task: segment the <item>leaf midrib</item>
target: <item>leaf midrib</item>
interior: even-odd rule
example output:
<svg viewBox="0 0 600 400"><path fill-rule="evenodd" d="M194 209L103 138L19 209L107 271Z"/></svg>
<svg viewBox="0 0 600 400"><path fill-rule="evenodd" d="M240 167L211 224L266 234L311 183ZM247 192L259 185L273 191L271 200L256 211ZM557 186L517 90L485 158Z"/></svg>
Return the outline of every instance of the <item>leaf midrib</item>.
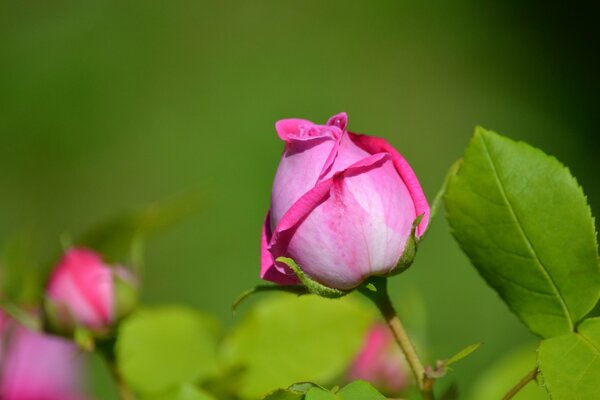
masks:
<svg viewBox="0 0 600 400"><path fill-rule="evenodd" d="M574 331L574 322L566 303L558 287L552 278L552 277L541 261L526 233L507 195L493 159L488 148L484 135L480 135L481 141L483 145L484 151L492 168L495 179L502 195L507 205L511 215L522 237L526 244L528 249L543 275L555 293L566 317L571 331Z"/></svg>

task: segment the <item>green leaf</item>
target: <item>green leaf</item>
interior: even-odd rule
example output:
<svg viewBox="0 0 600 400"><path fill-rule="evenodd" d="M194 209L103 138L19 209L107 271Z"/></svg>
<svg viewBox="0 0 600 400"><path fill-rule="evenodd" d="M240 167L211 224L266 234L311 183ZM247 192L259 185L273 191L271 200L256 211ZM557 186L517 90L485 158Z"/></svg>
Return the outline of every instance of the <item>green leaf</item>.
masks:
<svg viewBox="0 0 600 400"><path fill-rule="evenodd" d="M363 381L354 381L346 386L337 393L333 393L320 388L311 388L306 395L305 400L387 400L384 396L368 383Z"/></svg>
<svg viewBox="0 0 600 400"><path fill-rule="evenodd" d="M552 399L557 400L588 399L600 399L600 318L593 318L585 321L578 327L578 332L565 335L543 341L540 347L538 356L539 366L546 388Z"/></svg>
<svg viewBox="0 0 600 400"><path fill-rule="evenodd" d="M312 388L319 388L319 386L312 383L307 382L305 383L299 383L291 385L288 389L279 389L267 395L263 400L302 400L305 398L305 394Z"/></svg>
<svg viewBox="0 0 600 400"><path fill-rule="evenodd" d="M456 175L450 178L445 198L447 217L455 237L478 271L531 331L545 338L569 333L594 306L600 296L600 272L595 231L590 209L582 190L566 168L554 158L522 142L516 142L479 127L465 153L463 162Z"/></svg>
<svg viewBox="0 0 600 400"><path fill-rule="evenodd" d="M165 392L158 395L152 395L143 397L142 400L216 400L214 397L205 392L198 389L191 385L183 385Z"/></svg>
<svg viewBox="0 0 600 400"><path fill-rule="evenodd" d="M380 393L376 389L366 382L362 381L354 381L343 388L337 395L342 400L385 400L386 398Z"/></svg>
<svg viewBox="0 0 600 400"><path fill-rule="evenodd" d="M340 299L330 300L311 295L298 297L279 294L266 297L255 304L226 338L222 346L222 361L226 368L242 367L243 371L237 389L241 398L258 399L274 387L287 387L296 382L314 382L320 384L327 384L340 376L359 350L366 332L376 318L375 309L361 302L351 295Z"/></svg>
<svg viewBox="0 0 600 400"><path fill-rule="evenodd" d="M157 394L184 384L199 381L214 373L216 369L217 324L212 318L183 307L161 307L140 310L124 321L119 330L116 346L117 364L127 384L140 393Z"/></svg>
<svg viewBox="0 0 600 400"><path fill-rule="evenodd" d="M473 383L465 400L499 400L526 375L530 371L536 366L536 353L537 341L508 352L504 357L496 360L491 364L479 375L474 377ZM529 382L512 400L547 400L548 396L544 389L535 382Z"/></svg>
<svg viewBox="0 0 600 400"><path fill-rule="evenodd" d="M482 343L476 343L468 346L458 352L449 358L444 362L445 366L449 366L467 357L481 346Z"/></svg>
<svg viewBox="0 0 600 400"><path fill-rule="evenodd" d="M142 262L143 241L150 235L170 227L184 218L197 212L203 204L202 198L197 193L190 193L167 201L154 203L141 209L117 217L100 224L81 236L76 242L77 245L87 246L101 253L107 261L124 263L128 265L139 266Z"/></svg>
<svg viewBox="0 0 600 400"><path fill-rule="evenodd" d="M339 400L340 398L331 392L324 389L318 388L311 388L307 393L305 397L305 400Z"/></svg>

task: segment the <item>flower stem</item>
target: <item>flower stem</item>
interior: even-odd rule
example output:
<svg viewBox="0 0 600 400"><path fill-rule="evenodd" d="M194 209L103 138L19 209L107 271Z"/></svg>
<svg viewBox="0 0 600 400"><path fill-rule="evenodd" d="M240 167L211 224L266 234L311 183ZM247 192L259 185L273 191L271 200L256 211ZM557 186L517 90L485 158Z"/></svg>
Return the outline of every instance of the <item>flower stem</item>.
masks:
<svg viewBox="0 0 600 400"><path fill-rule="evenodd" d="M531 371L526 374L514 387L510 389L502 399L503 400L510 400L522 389L530 382L536 379L539 373L539 369L536 367Z"/></svg>
<svg viewBox="0 0 600 400"><path fill-rule="evenodd" d="M118 395L120 400L136 400L136 397L134 393L126 384L117 366L115 354L115 338L110 338L96 342L96 351L104 360L109 370L117 389Z"/></svg>
<svg viewBox="0 0 600 400"><path fill-rule="evenodd" d="M426 375L423 365L419 358L414 346L410 340L407 333L390 300L387 289L387 278L377 277L372 277L358 290L375 303L393 334L406 359L413 374L418 387L424 400L434 400L433 387L434 380Z"/></svg>
<svg viewBox="0 0 600 400"><path fill-rule="evenodd" d="M121 375L117 368L116 363L107 361L110 371L117 388L118 395L120 400L136 400L136 398L132 391L129 389L123 380Z"/></svg>

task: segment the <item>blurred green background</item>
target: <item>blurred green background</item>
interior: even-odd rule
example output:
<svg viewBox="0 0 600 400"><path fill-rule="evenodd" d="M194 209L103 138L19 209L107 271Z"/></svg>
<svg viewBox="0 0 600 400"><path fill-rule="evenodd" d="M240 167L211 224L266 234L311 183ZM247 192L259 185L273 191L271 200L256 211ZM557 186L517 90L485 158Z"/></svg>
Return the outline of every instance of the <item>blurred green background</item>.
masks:
<svg viewBox="0 0 600 400"><path fill-rule="evenodd" d="M348 111L352 131L385 137L409 159L430 199L434 197L450 164L461 155L476 124L542 148L568 165L584 187L595 214L600 215L598 104L600 62L594 38L600 36L591 5L575 2L558 6L539 1L433 1L220 1L32 1L24 2L0 1L0 242L25 226L33 226L52 247L62 232L77 233L96 222L123 211L188 190L200 190L207 197L205 211L155 238L148 247L144 301L149 304L182 303L218 314L226 325L231 323L230 303L240 292L258 282L259 232L269 201L270 187L282 148L272 125L279 118L300 117L322 122L335 112ZM442 216L437 217L412 269L392 281L393 294L418 288L425 302L431 354L442 358L470 343L484 341L484 347L458 367L452 376L466 389L475 375L494 359L533 338L468 263L453 240Z"/></svg>

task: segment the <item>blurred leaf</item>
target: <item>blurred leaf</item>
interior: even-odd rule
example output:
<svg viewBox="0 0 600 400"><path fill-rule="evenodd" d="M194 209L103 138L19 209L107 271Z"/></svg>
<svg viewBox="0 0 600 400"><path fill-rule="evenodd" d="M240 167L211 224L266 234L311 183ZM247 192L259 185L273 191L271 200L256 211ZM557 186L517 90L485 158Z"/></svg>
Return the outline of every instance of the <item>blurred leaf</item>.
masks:
<svg viewBox="0 0 600 400"><path fill-rule="evenodd" d="M119 330L116 346L116 354L118 367L127 383L138 392L148 394L156 394L186 383L196 382L215 372L216 366L217 324L212 318L183 307L161 307L140 310L124 321Z"/></svg>
<svg viewBox="0 0 600 400"><path fill-rule="evenodd" d="M214 397L207 393L198 389L191 385L181 385L180 387L173 389L159 395L155 395L147 396L143 397L142 400L216 400Z"/></svg>
<svg viewBox="0 0 600 400"><path fill-rule="evenodd" d="M222 358L225 365L245 368L239 384L239 395L245 398L257 398L267 393L274 387L287 387L296 382L315 382L319 384L327 384L343 373L347 366L357 353L362 343L365 333L376 317L375 310L352 296L335 300L326 299L315 296L300 296L273 295L257 303L231 332L224 342L222 348Z"/></svg>
<svg viewBox="0 0 600 400"><path fill-rule="evenodd" d="M354 381L346 386L335 394L319 388L313 388L309 390L305 398L307 400L386 400L386 398L367 382L361 381Z"/></svg>
<svg viewBox="0 0 600 400"><path fill-rule="evenodd" d="M261 293L270 292L285 292L298 295L308 294L309 293L308 289L304 286L300 285L290 285L286 286L282 285L258 285L241 293L236 299L232 305L232 310L235 312L240 305L246 300L250 297Z"/></svg>
<svg viewBox="0 0 600 400"><path fill-rule="evenodd" d="M531 370L536 366L536 344L532 343L523 347L510 352L502 358L496 361L475 378L466 400L496 400L500 399ZM539 386L536 382L531 382L520 391L512 400L547 400L548 396L543 388Z"/></svg>
<svg viewBox="0 0 600 400"><path fill-rule="evenodd" d="M332 393L326 390L319 388L311 388L307 393L304 398L306 400L339 400L339 397Z"/></svg>
<svg viewBox="0 0 600 400"><path fill-rule="evenodd" d="M299 383L285 390L279 390L264 398L264 400L385 400L386 398L367 382L361 381L354 381L339 391L329 391L316 385L308 383L302 384L298 387Z"/></svg>
<svg viewBox="0 0 600 400"><path fill-rule="evenodd" d="M385 400L386 398L380 393L376 389L366 382L362 381L356 381L349 384L337 393L338 398L345 400Z"/></svg>
<svg viewBox="0 0 600 400"><path fill-rule="evenodd" d="M263 398L263 400L300 400L304 399L306 393L312 388L316 387L318 388L319 386L312 383L305 382L307 383L299 383L291 385L288 389L279 389L270 394Z"/></svg>
<svg viewBox="0 0 600 400"><path fill-rule="evenodd" d="M544 380L544 385L553 400L588 399L600 399L600 318L593 318L585 321L578 327L578 332L550 339L544 340L540 347L538 357L540 370Z"/></svg>
<svg viewBox="0 0 600 400"><path fill-rule="evenodd" d="M543 337L552 337L572 331L577 323L594 307L600 295L600 268L597 261L597 244L592 216L582 190L566 168L554 158L522 142L518 143L478 127L465 153L463 162L457 174L450 179L445 198L448 219L455 237L480 273L499 294L512 310L531 331Z"/></svg>
<svg viewBox="0 0 600 400"><path fill-rule="evenodd" d="M83 246L89 247L101 253L107 261L124 263L130 265L139 266L142 262L143 241L150 235L165 229L198 211L203 203L202 197L194 192L167 201L154 203L142 209L115 218L99 225L83 235L76 243Z"/></svg>
<svg viewBox="0 0 600 400"><path fill-rule="evenodd" d="M463 359L468 356L475 351L480 347L482 343L476 343L468 346L458 352L446 360L445 363L446 366L449 366Z"/></svg>

